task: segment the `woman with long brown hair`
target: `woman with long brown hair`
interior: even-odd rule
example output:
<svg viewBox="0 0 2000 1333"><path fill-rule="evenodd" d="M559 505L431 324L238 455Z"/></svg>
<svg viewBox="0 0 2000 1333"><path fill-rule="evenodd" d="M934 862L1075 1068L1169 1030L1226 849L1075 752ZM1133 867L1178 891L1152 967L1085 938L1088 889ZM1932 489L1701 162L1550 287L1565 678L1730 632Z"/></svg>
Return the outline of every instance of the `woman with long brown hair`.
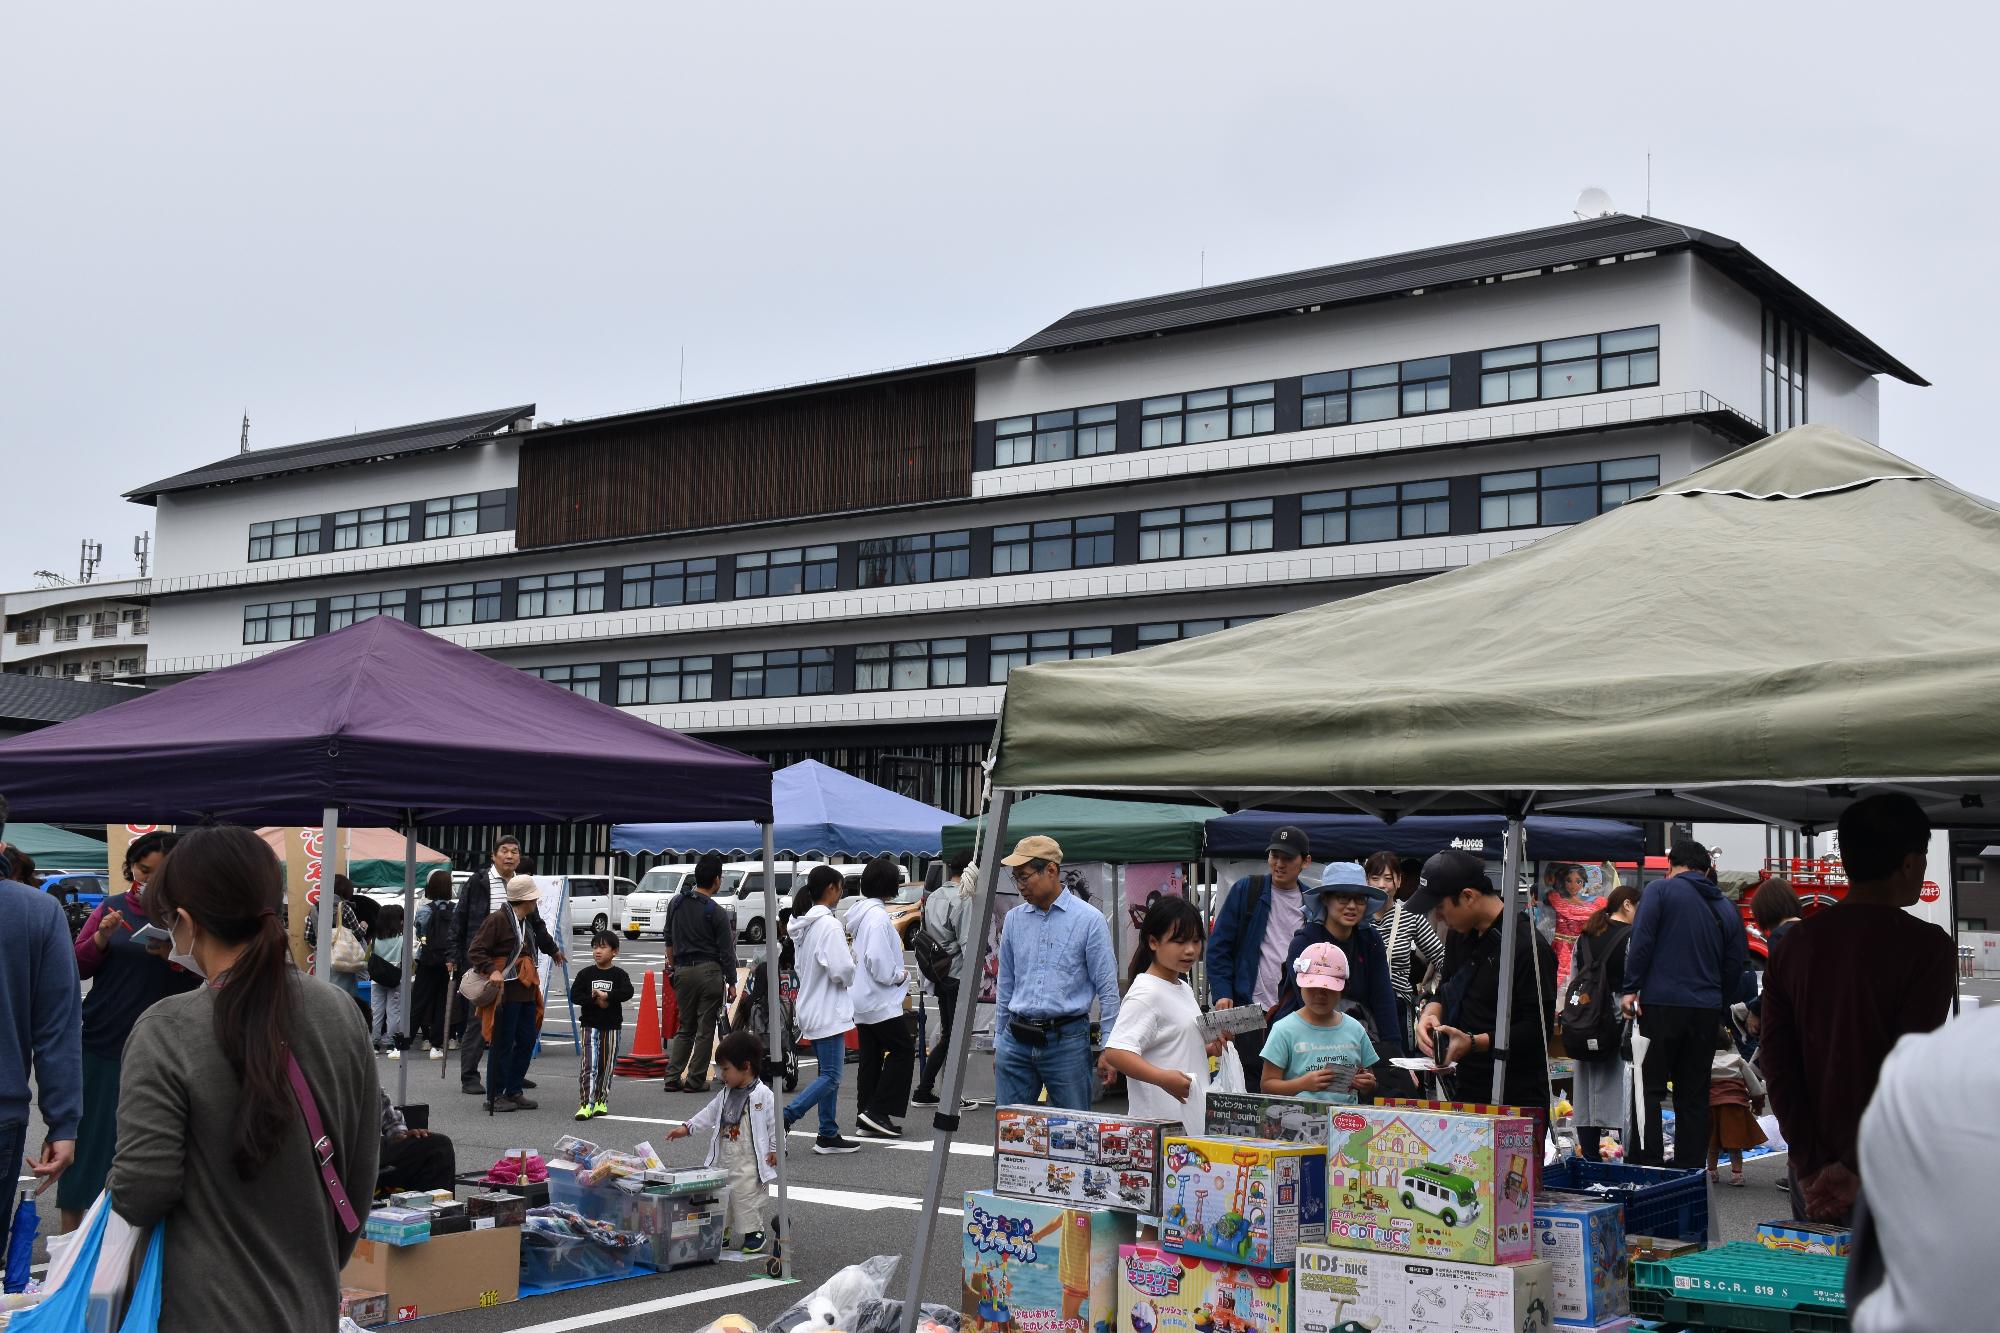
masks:
<svg viewBox="0 0 2000 1333"><path fill-rule="evenodd" d="M167 1332L238 1327L333 1331L338 1324L339 1272L354 1248L375 1181L381 1130L375 1065L355 1005L341 990L294 969L278 909L283 871L269 847L247 828L211 827L188 832L150 885L148 912L171 936L173 961L207 980L198 990L159 1001L138 1019L127 1046L118 1114L119 1136L108 1183L114 1210L136 1226L164 1223L165 1282L159 1327ZM330 1173L313 1144L323 1136L330 1149Z"/></svg>

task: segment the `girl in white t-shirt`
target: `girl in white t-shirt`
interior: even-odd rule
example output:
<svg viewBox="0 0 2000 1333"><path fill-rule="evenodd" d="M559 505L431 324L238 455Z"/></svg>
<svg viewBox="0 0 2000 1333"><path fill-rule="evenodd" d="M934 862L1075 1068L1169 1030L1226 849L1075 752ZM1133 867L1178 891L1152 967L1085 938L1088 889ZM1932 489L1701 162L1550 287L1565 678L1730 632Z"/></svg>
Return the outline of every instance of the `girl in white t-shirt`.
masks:
<svg viewBox="0 0 2000 1333"><path fill-rule="evenodd" d="M1200 1008L1187 976L1203 951L1206 932L1198 909L1184 897L1169 896L1158 899L1147 911L1131 964L1131 980L1099 1065L1108 1083L1114 1070L1127 1078L1131 1116L1180 1121L1186 1134L1204 1134L1205 1092L1209 1076L1208 1058L1222 1052L1222 1039L1204 1043L1199 1028Z"/></svg>

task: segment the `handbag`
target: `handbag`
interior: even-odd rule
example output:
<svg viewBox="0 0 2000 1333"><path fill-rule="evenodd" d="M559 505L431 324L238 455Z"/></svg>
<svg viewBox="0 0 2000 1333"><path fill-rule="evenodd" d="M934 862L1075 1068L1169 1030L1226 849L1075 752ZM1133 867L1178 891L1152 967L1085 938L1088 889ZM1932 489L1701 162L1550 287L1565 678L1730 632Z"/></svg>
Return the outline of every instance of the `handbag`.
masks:
<svg viewBox="0 0 2000 1333"><path fill-rule="evenodd" d="M354 931L342 925L335 925L331 962L332 970L349 975L358 975L367 972L369 952L361 943Z"/></svg>
<svg viewBox="0 0 2000 1333"><path fill-rule="evenodd" d="M488 976L476 969L468 969L460 975L458 986L459 995L474 1009L483 1009L496 1002L505 986L493 984Z"/></svg>
<svg viewBox="0 0 2000 1333"><path fill-rule="evenodd" d="M367 957L366 970L371 983L393 988L400 986L402 975L402 968L370 950Z"/></svg>

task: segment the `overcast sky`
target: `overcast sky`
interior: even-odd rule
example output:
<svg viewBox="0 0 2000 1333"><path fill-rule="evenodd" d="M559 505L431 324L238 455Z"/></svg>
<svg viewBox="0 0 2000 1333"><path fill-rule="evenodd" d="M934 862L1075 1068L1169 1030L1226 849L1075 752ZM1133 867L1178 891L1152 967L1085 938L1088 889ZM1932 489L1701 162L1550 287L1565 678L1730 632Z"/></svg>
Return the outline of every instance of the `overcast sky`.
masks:
<svg viewBox="0 0 2000 1333"><path fill-rule="evenodd" d="M674 401L682 346L693 398L1004 347L1074 307L1196 285L1236 279L1565 221L1582 186L1607 188L1622 212L1643 212L1650 149L1654 214L1738 239L1935 384L1927 390L1884 381L1882 443L1983 493L2000 493L2000 463L1974 405L2000 303L1993 242L1992 19L1821 5L1501 7L1220 4L583 4L99 5L23 0L0 15L0 447L6 462L0 588L27 587L36 568L74 574L80 537L104 543L103 578L130 574L130 542L152 519L119 492L234 451L242 411L265 447L532 400L546 419L595 415Z"/></svg>

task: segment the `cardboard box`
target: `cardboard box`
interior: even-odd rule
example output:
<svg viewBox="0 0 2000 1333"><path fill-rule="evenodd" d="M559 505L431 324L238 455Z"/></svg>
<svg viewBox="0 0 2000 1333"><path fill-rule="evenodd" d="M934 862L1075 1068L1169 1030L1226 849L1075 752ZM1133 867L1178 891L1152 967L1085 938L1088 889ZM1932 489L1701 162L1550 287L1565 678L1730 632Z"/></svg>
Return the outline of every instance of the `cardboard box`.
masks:
<svg viewBox="0 0 2000 1333"><path fill-rule="evenodd" d="M357 1288L343 1287L339 1291L341 1316L364 1328L388 1322L388 1298L386 1292L361 1290Z"/></svg>
<svg viewBox="0 0 2000 1333"><path fill-rule="evenodd" d="M1299 1243L1325 1239L1325 1150L1309 1145L1253 1139L1168 1137L1164 1142L1165 1166L1161 1186L1161 1244L1173 1253L1265 1267L1287 1266Z"/></svg>
<svg viewBox="0 0 2000 1333"><path fill-rule="evenodd" d="M1550 1192L1538 1197L1533 1208L1537 1258L1549 1262L1554 1295L1553 1308L1556 1323L1591 1328L1629 1313L1629 1264L1623 1232L1623 1207L1620 1203L1585 1194Z"/></svg>
<svg viewBox="0 0 2000 1333"><path fill-rule="evenodd" d="M1252 1138L1327 1146L1330 1123L1330 1103L1288 1097L1210 1092L1206 1097L1204 1130L1210 1136Z"/></svg>
<svg viewBox="0 0 2000 1333"><path fill-rule="evenodd" d="M377 1207L369 1212L365 1221L363 1234L365 1239L400 1246L421 1244L429 1240L431 1235L431 1214L426 1210L391 1207Z"/></svg>
<svg viewBox="0 0 2000 1333"><path fill-rule="evenodd" d="M1341 1106L1332 1108L1326 1184L1326 1242L1332 1245L1472 1264L1504 1264L1533 1259L1531 1161L1538 1140L1532 1120L1389 1106Z"/></svg>
<svg viewBox="0 0 2000 1333"><path fill-rule="evenodd" d="M1655 1237L1633 1234L1628 1234L1625 1239L1628 1262L1655 1262L1702 1250L1704 1246L1702 1242L1677 1238Z"/></svg>
<svg viewBox="0 0 2000 1333"><path fill-rule="evenodd" d="M1378 1098L1375 1104L1406 1107L1413 1109L1490 1116L1498 1118L1525 1119L1539 1122L1547 1119L1545 1111L1538 1117L1536 1112L1529 1108L1474 1102L1428 1100L1411 1098ZM1530 1153L1530 1197L1540 1193L1542 1163L1539 1153Z"/></svg>
<svg viewBox="0 0 2000 1333"><path fill-rule="evenodd" d="M1136 1221L1129 1213L1006 1197L990 1191L972 1191L965 1194L962 1252L962 1309L965 1333L1094 1333L1111 1328L1117 1316L1118 1250L1134 1241Z"/></svg>
<svg viewBox="0 0 2000 1333"><path fill-rule="evenodd" d="M421 1245L397 1247L363 1239L341 1274L342 1286L387 1293L390 1322L400 1322L425 1316L510 1303L518 1298L521 1230L517 1227L495 1227L435 1238Z"/></svg>
<svg viewBox="0 0 2000 1333"><path fill-rule="evenodd" d="M1757 1232L1757 1241L1766 1247L1775 1250L1840 1257L1845 1257L1852 1247L1852 1231L1847 1227L1831 1224L1785 1219L1760 1223Z"/></svg>
<svg viewBox="0 0 2000 1333"><path fill-rule="evenodd" d="M1499 1266L1446 1262L1408 1256L1311 1246L1300 1249L1294 1268L1296 1333L1340 1333L1353 1328L1376 1333L1549 1333L1553 1329L1551 1279L1547 1262L1535 1261Z"/></svg>
<svg viewBox="0 0 2000 1333"><path fill-rule="evenodd" d="M1151 1215L1159 1211L1160 1145L1164 1134L1179 1131L1179 1123L1011 1105L997 1110L995 1189L1000 1193L1092 1208L1107 1207Z"/></svg>
<svg viewBox="0 0 2000 1333"><path fill-rule="evenodd" d="M1148 1245L1121 1246L1119 1254L1118 1333L1289 1333L1293 1327L1291 1272L1283 1268L1259 1268L1179 1255Z"/></svg>

